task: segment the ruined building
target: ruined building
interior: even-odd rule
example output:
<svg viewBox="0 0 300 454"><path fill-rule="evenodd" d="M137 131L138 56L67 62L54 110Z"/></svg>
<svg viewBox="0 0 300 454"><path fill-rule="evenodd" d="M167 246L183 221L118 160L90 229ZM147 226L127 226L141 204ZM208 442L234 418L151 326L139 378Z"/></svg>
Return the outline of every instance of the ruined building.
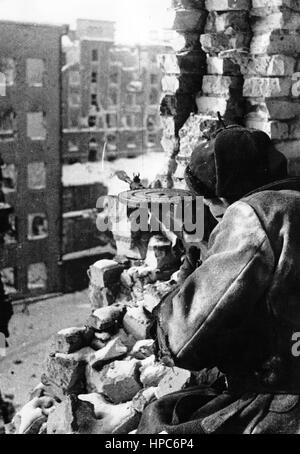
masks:
<svg viewBox="0 0 300 454"><path fill-rule="evenodd" d="M67 32L66 27L1 22L0 31L0 70L2 74L2 81L0 101L0 152L2 159L3 191L7 202L14 207L14 213L10 215L11 230L5 235L4 251L1 250L1 269L5 286L16 297L57 292L61 289L59 264L61 252L61 157L60 153L61 123L61 101L60 84L62 63L61 36Z"/></svg>
<svg viewBox="0 0 300 454"><path fill-rule="evenodd" d="M162 72L159 63L163 55L173 51L169 46L160 44L129 47L115 44L114 37L114 23L106 21L77 20L77 30L69 35L70 40L65 46L67 64L63 67L63 159L65 163L96 161L102 158L103 150L107 159L112 159L124 156L133 157L149 149L159 149L162 129L159 114Z"/></svg>

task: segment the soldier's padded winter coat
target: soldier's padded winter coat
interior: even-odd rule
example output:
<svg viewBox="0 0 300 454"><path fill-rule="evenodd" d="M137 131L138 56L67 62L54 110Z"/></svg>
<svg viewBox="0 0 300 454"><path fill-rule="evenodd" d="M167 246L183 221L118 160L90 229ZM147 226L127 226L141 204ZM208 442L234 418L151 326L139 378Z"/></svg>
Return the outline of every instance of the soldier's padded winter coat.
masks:
<svg viewBox="0 0 300 454"><path fill-rule="evenodd" d="M140 432L147 432L146 418L152 419L152 430L157 423L160 430L177 433L182 431L227 432L245 433L258 432L275 432L300 433L300 356L295 355L293 347L295 333L300 332L300 179L294 178L270 186L236 202L228 208L223 218L211 235L208 254L203 263L186 281L175 296L170 294L161 304L158 311L158 337L166 355L166 350L176 365L193 370L216 366L226 374L228 382L227 394L204 396L201 390L188 391L184 394L168 397L164 403L159 402L150 406L140 425ZM179 399L185 411L183 419L177 414ZM191 408L186 407L188 401Z"/></svg>

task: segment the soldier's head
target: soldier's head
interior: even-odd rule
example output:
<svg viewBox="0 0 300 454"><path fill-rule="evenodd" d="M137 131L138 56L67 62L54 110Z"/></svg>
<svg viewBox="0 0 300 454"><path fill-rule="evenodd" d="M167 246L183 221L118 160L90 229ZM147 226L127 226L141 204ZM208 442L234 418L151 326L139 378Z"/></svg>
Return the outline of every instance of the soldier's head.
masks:
<svg viewBox="0 0 300 454"><path fill-rule="evenodd" d="M229 205L264 186L273 182L287 178L287 161L283 154L276 150L271 140L267 134L260 130L250 129L237 125L232 125L218 131L204 143L196 147L192 154L190 162L186 169L185 178L188 186L195 195L202 196L216 220L220 220Z"/></svg>

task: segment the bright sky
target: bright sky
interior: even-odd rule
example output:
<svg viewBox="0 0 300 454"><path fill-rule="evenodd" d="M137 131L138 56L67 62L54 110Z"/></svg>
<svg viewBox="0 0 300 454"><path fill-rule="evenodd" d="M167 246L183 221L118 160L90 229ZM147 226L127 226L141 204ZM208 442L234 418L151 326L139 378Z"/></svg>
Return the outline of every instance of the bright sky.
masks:
<svg viewBox="0 0 300 454"><path fill-rule="evenodd" d="M143 42L146 38L150 30L170 27L172 23L173 14L169 9L172 0L0 0L0 16L1 20L8 20L65 24L70 24L73 29L77 18L102 20L116 20L117 40L129 42Z"/></svg>

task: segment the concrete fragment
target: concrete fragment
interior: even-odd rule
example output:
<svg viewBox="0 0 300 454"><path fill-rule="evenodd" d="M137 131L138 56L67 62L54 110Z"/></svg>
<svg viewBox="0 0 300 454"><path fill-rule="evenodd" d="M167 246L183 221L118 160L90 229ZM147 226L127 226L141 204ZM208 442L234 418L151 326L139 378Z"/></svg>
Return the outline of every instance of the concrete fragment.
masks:
<svg viewBox="0 0 300 454"><path fill-rule="evenodd" d="M101 421L101 433L106 434L127 434L138 426L140 416L133 406L131 402L115 405L108 402L101 394L94 393L92 394L87 394L78 396L79 399L86 402L90 402L93 406L96 418Z"/></svg>
<svg viewBox="0 0 300 454"><path fill-rule="evenodd" d="M159 384L156 391L156 395L158 399L162 397L171 393L179 391L185 388L188 384L191 378L191 372L180 368L175 367L171 368Z"/></svg>
<svg viewBox="0 0 300 454"><path fill-rule="evenodd" d="M99 374L101 383L101 392L111 401L116 404L126 402L133 398L141 388L138 378L139 361L132 359L132 360L116 361L104 367Z"/></svg>
<svg viewBox="0 0 300 454"><path fill-rule="evenodd" d="M53 351L60 353L73 353L78 350L88 345L92 339L93 335L93 329L86 327L74 327L65 329L58 332L55 336L53 344Z"/></svg>
<svg viewBox="0 0 300 454"><path fill-rule="evenodd" d="M59 397L72 393L76 394L84 391L85 387L85 361L76 359L67 355L65 356L49 356L46 365L46 374L42 375L42 383L47 386L51 385L55 385L55 392L60 391Z"/></svg>
<svg viewBox="0 0 300 454"><path fill-rule="evenodd" d="M108 342L106 346L94 353L90 359L90 365L95 368L99 368L106 362L119 358L127 354L127 349L125 345L121 342L120 338L116 337L118 338L113 339Z"/></svg>
<svg viewBox="0 0 300 454"><path fill-rule="evenodd" d="M124 269L124 266L113 260L103 259L99 261L90 266L89 271L90 281L95 285L101 288L109 287L115 283L119 281L120 276Z"/></svg>
<svg viewBox="0 0 300 454"><path fill-rule="evenodd" d="M125 309L123 305L118 304L114 304L114 305L97 309L89 318L87 322L88 326L90 326L95 329L99 331L104 331L112 329L120 325L121 322L124 315Z"/></svg>
<svg viewBox="0 0 300 454"><path fill-rule="evenodd" d="M140 340L145 339L150 337L151 320L147 316L142 306L140 305L137 307L130 307L128 308L123 320L123 327L125 331L129 334L134 335L135 339Z"/></svg>

